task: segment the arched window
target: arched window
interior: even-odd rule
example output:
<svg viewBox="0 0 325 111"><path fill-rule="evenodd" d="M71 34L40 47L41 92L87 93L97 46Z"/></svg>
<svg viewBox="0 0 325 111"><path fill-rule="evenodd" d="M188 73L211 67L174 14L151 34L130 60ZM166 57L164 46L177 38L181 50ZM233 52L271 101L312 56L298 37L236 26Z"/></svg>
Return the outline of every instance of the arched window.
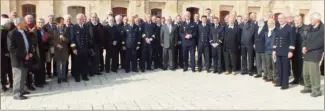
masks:
<svg viewBox="0 0 325 111"><path fill-rule="evenodd" d="M23 17L27 15L32 15L35 19L36 17L36 5L30 4L26 4L22 5L22 15Z"/></svg>
<svg viewBox="0 0 325 111"><path fill-rule="evenodd" d="M305 22L304 19L305 21L305 14L300 14L301 18L302 16L302 21Z"/></svg>
<svg viewBox="0 0 325 111"><path fill-rule="evenodd" d="M160 9L154 8L156 9L151 9L151 15L160 16L161 18L162 14L162 10Z"/></svg>
<svg viewBox="0 0 325 111"><path fill-rule="evenodd" d="M112 11L114 16L119 15L124 16L122 17L127 16L127 8L119 7L114 7L116 8L112 8Z"/></svg>
<svg viewBox="0 0 325 111"><path fill-rule="evenodd" d="M199 14L199 8L194 7L190 7L185 10L188 11L189 11L191 15L191 20L194 20L194 16L195 14Z"/></svg>
<svg viewBox="0 0 325 111"><path fill-rule="evenodd" d="M220 11L220 21L224 21L222 22L226 21L224 20L225 16L229 14L231 12L227 11Z"/></svg>

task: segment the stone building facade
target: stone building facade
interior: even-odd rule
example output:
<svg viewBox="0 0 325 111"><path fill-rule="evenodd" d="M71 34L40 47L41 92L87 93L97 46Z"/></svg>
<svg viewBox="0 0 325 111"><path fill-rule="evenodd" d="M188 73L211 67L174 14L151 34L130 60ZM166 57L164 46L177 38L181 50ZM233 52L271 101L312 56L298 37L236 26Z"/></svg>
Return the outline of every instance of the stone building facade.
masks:
<svg viewBox="0 0 325 111"><path fill-rule="evenodd" d="M251 12L256 12L261 16L266 17L267 11L273 11L275 14L280 13L289 13L293 15L297 15L298 14L302 15L306 18L308 18L310 13L315 12L315 11L320 12L324 17L324 0L1 0L1 13L8 13L12 11L16 11L21 16L28 14L32 14L38 17L45 17L50 14L54 14L57 16L62 16L66 14L70 14L74 17L78 13L83 13L87 16L94 12L99 14L100 19L105 19L109 11L111 11L115 14L121 14L125 16L129 15L133 15L137 14L138 16L142 17L147 14L150 14L162 16L176 16L177 14L181 14L186 11L191 11L191 13L195 13L204 14L205 8L210 8L213 14L217 16L222 17L232 11L236 11L238 15L242 15L247 14ZM305 23L309 23L309 19L304 19Z"/></svg>

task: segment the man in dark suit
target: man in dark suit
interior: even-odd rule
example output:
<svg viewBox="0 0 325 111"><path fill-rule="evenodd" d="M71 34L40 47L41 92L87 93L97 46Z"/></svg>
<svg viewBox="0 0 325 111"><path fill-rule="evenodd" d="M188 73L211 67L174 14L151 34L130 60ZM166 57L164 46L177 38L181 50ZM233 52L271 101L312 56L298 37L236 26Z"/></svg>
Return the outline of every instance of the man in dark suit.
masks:
<svg viewBox="0 0 325 111"><path fill-rule="evenodd" d="M92 44L91 53L95 53L90 57L90 70L89 75L92 76L97 75L101 75L100 70L99 71L100 67L99 66L101 61L100 60L100 56L102 56L100 52L101 48L104 46L103 41L103 35L104 37L103 31L104 27L98 20L97 14L96 13L92 13L94 14L91 14L91 21L87 23L87 26L89 30L90 37Z"/></svg>
<svg viewBox="0 0 325 111"><path fill-rule="evenodd" d="M235 22L234 17L229 17L228 20L228 24L226 28L225 26L225 34L223 44L224 42L224 51L225 65L226 71L229 71L225 74L231 74L236 75L236 69L237 59L236 52L238 49L240 41L240 27L233 22Z"/></svg>
<svg viewBox="0 0 325 111"><path fill-rule="evenodd" d="M311 16L311 26L312 26L309 36L305 40L303 44L303 48L302 51L304 54L304 70L303 68L304 74L304 80L305 82L304 89L299 92L303 93L311 93L310 97L317 97L322 95L321 84L321 79L320 75L319 66L323 60L322 61L324 54L324 25L321 21L321 15L318 13L312 13Z"/></svg>
<svg viewBox="0 0 325 111"><path fill-rule="evenodd" d="M71 47L73 50L73 55L74 53L76 57L75 58L76 71L74 77L76 82L80 82L80 78L81 76L83 80L87 81L90 79L86 76L89 72L88 64L90 45L91 47L91 40L89 32L89 27L86 27L88 26L84 24L86 19L84 15L82 14L78 14L76 18L77 18L77 24L74 25L72 34L72 38Z"/></svg>
<svg viewBox="0 0 325 111"><path fill-rule="evenodd" d="M304 39L306 39L309 34L310 30L310 26L304 25L303 20L302 22L302 17L299 15L295 17L295 29L294 27L296 41L295 44L294 56L292 58L292 68L294 79L291 83L292 84L302 84L303 82L302 76L303 68L303 53L301 52L302 48L302 44Z"/></svg>
<svg viewBox="0 0 325 111"><path fill-rule="evenodd" d="M155 37L157 38L153 40L153 57L154 67L155 69L160 68L162 68L162 46L160 44L160 39L161 41L160 35L160 31L163 24L162 25L161 17L157 16L158 17L152 16L157 19L152 19L152 22L156 24Z"/></svg>
<svg viewBox="0 0 325 111"><path fill-rule="evenodd" d="M175 69L174 57L175 48L177 44L178 36L177 27L178 29L177 25L173 24L172 23L171 17L169 16L170 17L166 17L166 23L161 27L160 36L161 38L160 43L163 48L163 70L166 70L168 68L174 71Z"/></svg>
<svg viewBox="0 0 325 111"><path fill-rule="evenodd" d="M183 66L183 52L181 43L182 41L181 37L178 33L177 40L177 44L175 48L175 55L174 53L175 58L174 56L175 68L177 69L178 67L183 68L184 64ZM177 26L177 32L180 33L178 32L182 29L181 26L182 22L182 18L179 14L176 18L176 19L173 24Z"/></svg>
<svg viewBox="0 0 325 111"><path fill-rule="evenodd" d="M13 20L16 27L16 28L9 32L7 40L8 51L9 51L11 59L11 63L13 72L13 98L16 100L21 100L26 99L28 98L23 95L25 94L29 94L29 92L26 92L24 89L27 73L27 68L30 64L30 59L33 55L32 53L32 49L30 41L28 35L26 31L24 31L26 24L23 18L16 18Z"/></svg>
<svg viewBox="0 0 325 111"><path fill-rule="evenodd" d="M207 22L207 16L203 15L201 18L202 23L198 25L198 57L198 72L201 72L202 70L202 55L204 58L204 63L205 68L208 73L210 72L210 42L209 44L210 38L209 39L210 31L210 26Z"/></svg>
<svg viewBox="0 0 325 111"><path fill-rule="evenodd" d="M141 38L142 44L141 50L141 55L140 68L142 73L143 71L144 73L145 69L150 70L152 70L151 66L152 64L152 54L154 46L155 45L151 42L156 39L156 32L155 32L157 27L155 23L152 23L151 19L151 15L147 15L146 18L146 22L143 23L142 28L142 33Z"/></svg>
<svg viewBox="0 0 325 111"><path fill-rule="evenodd" d="M113 72L117 72L118 66L118 47L118 42L120 38L118 36L120 32L118 32L118 26L114 24L114 18L111 16L109 16L107 21L108 23L105 27L104 33L105 37L103 39L105 44L104 46L106 50L105 65L105 69L107 73L109 73L111 69Z"/></svg>
<svg viewBox="0 0 325 111"><path fill-rule="evenodd" d="M116 17L115 15L116 27L117 34L116 36L117 40L116 38L117 42L118 52L117 57L118 55L116 62L117 60L117 70L119 66L119 64L124 65L124 50L122 48L122 44L123 46L122 42L126 40L123 39L125 38L124 31L124 26L123 19L121 15L117 15ZM119 57L120 59L121 57L121 63L118 62L120 62L120 61ZM113 72L115 71L113 70L112 70Z"/></svg>
<svg viewBox="0 0 325 111"><path fill-rule="evenodd" d="M255 77L256 78L262 77L262 75L263 67L261 67L267 65L263 63L267 62L263 59L267 56L264 54L265 46L265 38L264 38L265 36L266 26L264 26L268 24L264 24L265 22L263 18L262 18L258 20L258 24L255 30L254 39L254 48L256 53L255 56L256 54L256 59L257 73ZM263 79L266 80L267 78L267 77L265 74ZM266 68L265 69L264 67L265 71L267 71Z"/></svg>
<svg viewBox="0 0 325 111"><path fill-rule="evenodd" d="M2 22L4 22L3 26L1 30L1 63L1 79L2 91L4 92L8 90L7 86L5 86L9 83L10 87L11 89L13 86L13 82L11 60L8 49L7 44L8 34L11 30L12 23L10 19L8 18L2 18ZM8 83L8 79L10 80L9 81ZM8 78L7 80L7 76Z"/></svg>
<svg viewBox="0 0 325 111"><path fill-rule="evenodd" d="M212 47L211 48L213 63L213 73L217 73L221 74L222 70L222 60L223 56L222 46L224 38L224 28L220 23L218 17L212 17L213 23L213 24L210 29L210 36L209 41Z"/></svg>
<svg viewBox="0 0 325 111"><path fill-rule="evenodd" d="M52 59L53 55L52 54L54 53L54 49L53 47L51 48L49 43L45 43L44 46L45 46L44 50L47 52L46 55L46 72L49 78L53 77L52 76L51 69L52 71ZM54 21L54 15L49 15L48 18L48 23L43 26L43 30L46 30L48 34L49 38L53 38L54 34L54 30L55 31L57 26L56 25ZM56 73L56 65L53 65L53 74L55 77ZM56 64L54 61L53 64Z"/></svg>
<svg viewBox="0 0 325 111"><path fill-rule="evenodd" d="M256 25L253 23L254 21L249 20L249 18L246 14L243 18L243 22L240 27L241 27L241 53L242 59L241 64L242 62L241 71L242 71L241 74L245 74L249 73L249 75L253 76L254 56L254 50L253 46L254 42L254 36L256 28ZM247 58L248 60L248 65L247 62Z"/></svg>
<svg viewBox="0 0 325 111"><path fill-rule="evenodd" d="M189 56L190 54L190 59L192 72L195 72L195 41L197 34L197 27L194 22L191 22L190 17L190 12L186 12L186 16L185 17L186 21L182 24L179 32L181 36L182 40L183 55L184 61L184 66L183 70L185 73L188 69L188 62Z"/></svg>
<svg viewBox="0 0 325 111"><path fill-rule="evenodd" d="M141 36L140 33L139 28L138 26L134 24L134 19L133 17L129 17L128 19L128 23L125 27L125 45L124 43L123 48L125 51L125 71L126 73L130 72L130 63L131 61L132 71L134 72L138 72L137 63L137 50L139 50L141 44L140 39L141 39L140 36Z"/></svg>
<svg viewBox="0 0 325 111"><path fill-rule="evenodd" d="M69 40L69 44L71 44L71 36L73 25L71 21L71 15L65 15L64 18L65 23L65 27L66 29L64 30L68 30L67 33L68 33L67 36ZM74 65L74 55L73 55L71 47L69 47L70 53L69 55L72 55L70 56L71 58L71 64L68 60L67 62L66 69L66 75L65 73L66 77L65 77L66 79L68 74L69 62L71 65L71 72L70 70L71 75L73 75L75 70Z"/></svg>
<svg viewBox="0 0 325 111"><path fill-rule="evenodd" d="M273 56L276 56L276 69L278 73L279 71L279 76L280 76L276 83L275 87L281 87L282 90L288 89L289 87L289 83L288 85L290 73L290 60L288 59L292 58L294 49L295 49L294 45L295 43L295 39L292 28L293 30L293 28L288 25L290 24L287 24L285 15L284 14L280 14L278 17L278 20L280 24L279 30L273 41L274 41L274 45L273 46L274 50L273 52Z"/></svg>

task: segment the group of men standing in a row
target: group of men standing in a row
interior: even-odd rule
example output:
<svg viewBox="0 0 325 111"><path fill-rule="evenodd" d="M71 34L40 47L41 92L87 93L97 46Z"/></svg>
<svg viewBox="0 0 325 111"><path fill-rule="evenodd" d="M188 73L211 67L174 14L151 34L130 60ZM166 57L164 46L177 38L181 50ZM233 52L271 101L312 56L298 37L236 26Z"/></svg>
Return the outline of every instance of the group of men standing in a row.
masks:
<svg viewBox="0 0 325 111"><path fill-rule="evenodd" d="M107 72L117 72L120 66L124 69L126 73L132 72L151 70L159 68L165 70L169 69L173 71L178 68L182 68L185 73L190 66L192 72L202 72L204 68L208 72L231 74L235 75L237 70L241 70L241 74L248 74L252 76L256 74L256 78L262 77L267 82L272 81L276 87L283 89L289 89L289 77L291 73L290 58L292 62L292 68L295 80L291 84L298 84L304 80L305 89L300 92L305 93L312 92L311 96L316 97L321 95L320 86L320 71L318 65L321 61L323 52L324 30L320 15L316 13L311 14L311 25L304 25L300 16L292 17L287 17L283 14L279 14L277 22L273 17L273 13L269 12L268 20L261 19L257 20L256 13L243 16L238 16L234 12L224 18L225 22L220 22L219 18L211 15L211 9L206 9L207 14L202 16L194 15L194 20L191 20L191 14L187 11L183 16L177 15L173 21L169 15L166 18L147 15L144 21L135 16L130 17L126 17L109 15L104 23L100 23L96 13L91 14L88 21L82 13L76 16L76 24L71 23L71 16L67 15L63 17L54 18L54 15L49 15L47 24L42 18L37 19L35 25L33 16L27 15L24 19L17 17L16 13L11 13L11 20L7 15L2 15L2 18L7 18L2 24L1 39L2 43L1 47L2 69L6 68L11 70L2 70L1 75L2 90L7 90L7 77L8 75L10 87L13 87L14 99L27 99L24 95L30 93L24 90L25 84L29 90L35 90L33 84L38 87L42 87L47 84L45 74L50 78L55 75L58 77L57 83L67 82L68 68L69 64L69 56L71 56L71 73L77 83L81 80L89 81L88 76L101 75L104 70ZM53 75L52 73L52 58L53 60ZM103 55L104 50L106 50L105 58ZM304 73L303 80L301 72Z"/></svg>

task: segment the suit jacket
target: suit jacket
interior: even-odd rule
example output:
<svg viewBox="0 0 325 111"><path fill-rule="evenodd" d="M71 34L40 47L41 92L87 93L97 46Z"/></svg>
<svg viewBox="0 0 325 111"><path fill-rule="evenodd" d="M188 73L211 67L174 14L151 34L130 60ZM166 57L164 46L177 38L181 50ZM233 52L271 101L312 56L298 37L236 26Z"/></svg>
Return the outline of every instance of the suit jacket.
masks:
<svg viewBox="0 0 325 111"><path fill-rule="evenodd" d="M292 27L287 24L284 27L279 29L273 41L274 41L274 43L273 47L276 52L277 55L280 56L288 56L289 51L290 52L293 52L295 49L294 44L295 46L295 40L294 31Z"/></svg>
<svg viewBox="0 0 325 111"><path fill-rule="evenodd" d="M117 23L116 28L117 34L116 32L117 36L116 34L116 39L118 43L118 46L124 45L125 44L125 28L124 24L120 23L122 24L118 24ZM123 42L124 44L122 44Z"/></svg>
<svg viewBox="0 0 325 111"><path fill-rule="evenodd" d="M312 28L310 33L308 37L304 40L304 44L303 46L308 50L306 54L304 56L304 60L307 61L317 62L321 62L322 59L324 55L323 56L324 50L324 25L322 22L320 25L315 28Z"/></svg>
<svg viewBox="0 0 325 111"><path fill-rule="evenodd" d="M259 34L258 30L259 32L259 27L256 28L255 32L256 32L254 36L255 50L256 52L263 53L265 48L264 49L265 44L264 46L265 42L265 36L264 38L265 34L265 31L267 31L267 28L264 26L263 26Z"/></svg>
<svg viewBox="0 0 325 111"><path fill-rule="evenodd" d="M52 24L52 28L48 22L47 24L45 24L42 28L46 33L47 31L48 37L48 39L50 39L54 36L54 32L56 29L56 24ZM47 43L43 44L46 46L45 50L48 50L50 47L49 48L50 44L48 41Z"/></svg>
<svg viewBox="0 0 325 111"><path fill-rule="evenodd" d="M54 31L54 35L51 40L50 43L53 48L54 46L55 51L54 52L54 60L57 61L68 61L69 57L69 40L68 36L69 34L69 27L63 26L61 31L60 29L59 31L59 27L56 28L58 29ZM61 48L61 49L56 46L58 45L60 45L64 48ZM61 41L60 36L63 36L64 40L62 40Z"/></svg>
<svg viewBox="0 0 325 111"><path fill-rule="evenodd" d="M141 34L142 40L142 41L144 44L148 44L147 43L145 40L146 38L153 39L153 40L157 38L156 37L157 25L156 24L151 22L150 24L146 22L144 23L140 26L142 30L141 29L142 36ZM152 44L152 43L153 42L149 43Z"/></svg>
<svg viewBox="0 0 325 111"><path fill-rule="evenodd" d="M104 39L103 35L104 37L104 26L100 23L99 22L96 26L91 23L93 22L90 22L86 23L86 24L89 30L90 40L91 38L92 45L95 45L104 46L104 42L102 41L104 41L103 37ZM98 30L93 30L96 29Z"/></svg>
<svg viewBox="0 0 325 111"><path fill-rule="evenodd" d="M116 41L118 44L118 42L120 38L121 37L117 35L120 35L117 33L121 33L118 31L118 27L119 26L115 25L110 26L108 23L105 27L104 31L104 35L105 35L103 39L104 41L104 45L105 43L104 47L107 49L113 46L113 41Z"/></svg>
<svg viewBox="0 0 325 111"><path fill-rule="evenodd" d="M209 38L210 32L210 28L209 24L206 23L205 27L203 27L203 24L200 24L198 27L198 46L201 47L206 47L210 45L209 43L210 39Z"/></svg>
<svg viewBox="0 0 325 111"><path fill-rule="evenodd" d="M25 44L23 37L23 35L19 32L17 28L16 28L9 32L7 40L7 44L8 50L10 54L12 66L15 67L23 67L25 65L29 65L25 63L28 62L25 59L25 58L28 54L32 52L32 47L29 39L28 34L25 30L25 33L26 37L29 43L29 47L28 52L27 54Z"/></svg>
<svg viewBox="0 0 325 111"><path fill-rule="evenodd" d="M185 21L180 27L179 32L182 39L182 45L188 46L193 45L195 45L195 40L196 38L194 37L197 37L197 27L195 23L193 22L189 22L189 23L188 25ZM190 38L189 39L185 38L186 34L190 34L193 36Z"/></svg>
<svg viewBox="0 0 325 111"><path fill-rule="evenodd" d="M80 52L84 53L88 53L88 52L92 45L91 44L92 42L90 38L89 30L87 26L88 25L83 24L83 28L82 28L77 24L76 24L73 26L73 30L71 34L71 47L73 51L74 49L78 50L78 54Z"/></svg>
<svg viewBox="0 0 325 111"><path fill-rule="evenodd" d="M229 25L226 26L228 27L225 27L224 45L224 49L226 50L230 49L228 50L237 50L239 48L240 38L240 27L238 25L234 25L234 27L233 28L229 28Z"/></svg>
<svg viewBox="0 0 325 111"><path fill-rule="evenodd" d="M169 48L173 49L177 44L178 36L177 27L178 29L177 25L173 24L171 24L171 32L170 32L167 24L164 24L161 28L160 34L161 40L160 40L161 42L159 43L163 44L163 48Z"/></svg>
<svg viewBox="0 0 325 111"><path fill-rule="evenodd" d="M255 25L255 24L251 22L247 22L246 24L242 23L240 26L242 31L241 32L241 45L248 47L252 47L254 43L254 36L256 32L256 29L257 25Z"/></svg>
<svg viewBox="0 0 325 111"><path fill-rule="evenodd" d="M216 27L215 28L215 24L214 24L210 26L210 32L209 39L210 41L209 42L211 43L215 43L222 44L224 39L224 33L225 27L224 27L220 24Z"/></svg>
<svg viewBox="0 0 325 111"><path fill-rule="evenodd" d="M138 26L134 24L133 23L133 27L132 28L129 24L125 26L125 44L126 48L128 48L137 49L135 48L141 45L140 38L140 33L139 26Z"/></svg>

